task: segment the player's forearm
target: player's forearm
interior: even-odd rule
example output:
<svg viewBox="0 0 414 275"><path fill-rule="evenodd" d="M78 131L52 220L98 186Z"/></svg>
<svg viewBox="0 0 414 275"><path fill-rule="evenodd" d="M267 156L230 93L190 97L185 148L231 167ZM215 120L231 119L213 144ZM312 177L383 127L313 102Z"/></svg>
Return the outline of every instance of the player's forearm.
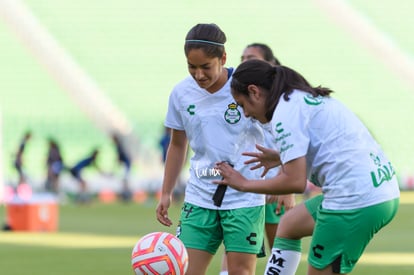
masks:
<svg viewBox="0 0 414 275"><path fill-rule="evenodd" d="M305 190L307 181L306 178L306 158L303 156L292 160L282 165L278 173L275 177L269 178L256 183L251 183L246 187L249 189L255 189L260 191L260 193L281 195L285 194L298 193L303 193Z"/></svg>
<svg viewBox="0 0 414 275"><path fill-rule="evenodd" d="M261 180L248 180L243 186L243 191L248 192L258 193L265 194L273 194L277 195L297 193L303 193L306 187L306 178L300 179L302 178L289 178L282 174L280 174L272 178Z"/></svg>
<svg viewBox="0 0 414 275"><path fill-rule="evenodd" d="M162 193L171 195L175 186L177 182L186 158L186 147L170 145L169 147L165 164L164 176L162 188Z"/></svg>

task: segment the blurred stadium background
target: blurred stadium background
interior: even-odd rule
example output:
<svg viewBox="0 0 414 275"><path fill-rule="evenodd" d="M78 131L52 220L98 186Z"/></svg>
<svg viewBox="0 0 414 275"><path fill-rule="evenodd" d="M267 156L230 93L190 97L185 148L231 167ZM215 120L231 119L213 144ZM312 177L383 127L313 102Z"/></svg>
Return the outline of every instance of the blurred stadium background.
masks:
<svg viewBox="0 0 414 275"><path fill-rule="evenodd" d="M120 187L112 184L120 174L116 169L116 156L108 133L113 129L122 130L137 156L133 170L133 188L153 189L160 185L163 171L158 141L162 134L169 93L175 84L188 74L183 49L183 41L188 30L197 23L217 23L227 34L228 66L237 67L242 50L248 43L261 42L270 45L281 62L299 71L314 85L323 85L334 89L336 96L363 119L391 159L400 179L402 189L414 189L414 116L410 113L414 102L413 66L414 40L412 34L414 2L408 0L392 1L354 0L242 1L148 1L124 0L117 1L77 0L0 0L0 178L4 184L16 184L17 178L12 162L21 138L26 130L32 130L33 136L25 151L25 167L34 187L42 189L46 173L47 138L54 137L60 142L66 164L73 164L97 146L102 150L99 163L105 171L113 171L113 177L101 178L92 171L85 176L95 184L93 188ZM19 234L0 232L0 265L9 275L30 273L37 274L130 274L129 255L134 242L139 236L155 230L167 230L174 233L175 228L163 228L156 221L154 215L156 201L152 198L143 204L93 204L80 210L79 205L69 204L60 206L59 234ZM354 274L413 274L411 237L413 225L412 214L413 195L406 192L397 217L370 245ZM44 60L55 55L44 54L45 47L34 48L34 44L23 41L11 22L10 9L21 2L71 59L73 65L87 76L88 89L78 84L79 93L71 93L57 80L66 73L52 69ZM221 254L214 258L210 274L218 274ZM171 210L172 220L178 221L180 204L174 204ZM69 190L78 187L66 173L63 180ZM298 274L305 274L306 263L303 257ZM265 260L258 261L258 270L264 270ZM86 95L97 90L103 92L97 97ZM23 26L29 22L19 19L18 25ZM0 221L6 217L0 210Z"/></svg>
<svg viewBox="0 0 414 275"><path fill-rule="evenodd" d="M6 16L10 3L22 2L51 36L96 85L103 92L103 96L125 119L139 143L138 157L134 166L135 186L150 178L158 182L162 172L158 142L162 132L162 123L167 107L168 95L174 84L187 75L183 46L184 35L195 24L201 22L216 22L227 34L228 66L237 67L244 46L252 42L268 43L282 62L302 73L314 85L325 85L335 90L335 95L363 119L387 152L405 186L414 175L414 144L412 140L414 119L411 110L414 100L413 72L414 40L410 34L414 19L408 14L413 4L407 0L403 0L396 6L395 1L385 0L380 3L368 0L334 1L261 1L257 4L247 1L210 1L204 4L187 1L158 1L144 2L131 0L115 1L55 1L41 0L3 1L0 28L0 91L1 99L3 176L6 182L14 182L17 176L12 166L12 159L22 135L29 128L34 133L25 153L25 167L33 182L39 183L44 180L47 137L55 137L60 142L66 162L72 164L98 145L103 151L99 160L104 169L113 169L115 157L107 131L96 120L107 122L110 115L98 112L108 107L97 98L70 94L55 78L65 73L50 70L33 51L33 45L21 39ZM349 10L375 30L377 36L367 37L362 26L350 29L337 21L339 17L350 26L358 20L349 16ZM348 11L338 13L327 5L335 7L335 3L347 3ZM394 51L381 51L381 47L390 43ZM402 57L409 63L397 62ZM94 110L98 118L90 116Z"/></svg>

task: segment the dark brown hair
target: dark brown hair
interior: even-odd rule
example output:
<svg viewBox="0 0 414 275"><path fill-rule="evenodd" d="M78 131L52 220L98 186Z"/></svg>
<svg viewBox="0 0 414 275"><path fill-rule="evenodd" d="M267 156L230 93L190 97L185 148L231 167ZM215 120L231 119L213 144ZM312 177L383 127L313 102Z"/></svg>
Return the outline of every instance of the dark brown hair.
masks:
<svg viewBox="0 0 414 275"><path fill-rule="evenodd" d="M226 37L223 31L215 24L211 23L212 24L197 24L187 33L184 48L185 55L188 56L189 51L193 49L202 49L208 57L216 57L221 58L223 55L225 50L224 45L226 41Z"/></svg>
<svg viewBox="0 0 414 275"><path fill-rule="evenodd" d="M280 61L275 57L272 50L268 45L261 43L251 43L253 44L249 44L246 48L251 48L251 47L259 49L265 61L266 61L274 65L281 65Z"/></svg>
<svg viewBox="0 0 414 275"><path fill-rule="evenodd" d="M252 84L260 87L266 94L266 119L270 121L281 96L287 101L289 100L289 96L293 91L295 89L310 93L313 97L322 96L328 96L333 92L330 88L325 88L320 86L316 87L312 87L304 77L292 69L285 66L273 66L267 62L260 60L248 60L239 65L233 75L231 85L232 93L245 95L247 98L249 95L248 90L248 86Z"/></svg>

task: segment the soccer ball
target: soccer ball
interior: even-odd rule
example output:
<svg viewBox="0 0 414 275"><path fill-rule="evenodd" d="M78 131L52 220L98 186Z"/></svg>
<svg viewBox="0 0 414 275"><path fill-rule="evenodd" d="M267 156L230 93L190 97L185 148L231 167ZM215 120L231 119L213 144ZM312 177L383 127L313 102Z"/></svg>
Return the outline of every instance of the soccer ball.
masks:
<svg viewBox="0 0 414 275"><path fill-rule="evenodd" d="M184 275L188 267L188 256L186 248L180 239L169 233L165 232L153 232L142 237L135 245L132 251L131 259L132 267L136 275Z"/></svg>

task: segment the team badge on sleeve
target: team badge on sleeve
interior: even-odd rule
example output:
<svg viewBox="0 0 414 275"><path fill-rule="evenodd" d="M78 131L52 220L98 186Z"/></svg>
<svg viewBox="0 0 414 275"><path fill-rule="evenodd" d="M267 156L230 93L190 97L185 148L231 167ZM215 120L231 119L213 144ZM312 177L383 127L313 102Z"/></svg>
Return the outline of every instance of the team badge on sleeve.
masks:
<svg viewBox="0 0 414 275"><path fill-rule="evenodd" d="M315 97L309 94L305 96L304 97L304 102L305 100L306 104L311 105L318 105L322 103L323 103L323 97L321 96Z"/></svg>

